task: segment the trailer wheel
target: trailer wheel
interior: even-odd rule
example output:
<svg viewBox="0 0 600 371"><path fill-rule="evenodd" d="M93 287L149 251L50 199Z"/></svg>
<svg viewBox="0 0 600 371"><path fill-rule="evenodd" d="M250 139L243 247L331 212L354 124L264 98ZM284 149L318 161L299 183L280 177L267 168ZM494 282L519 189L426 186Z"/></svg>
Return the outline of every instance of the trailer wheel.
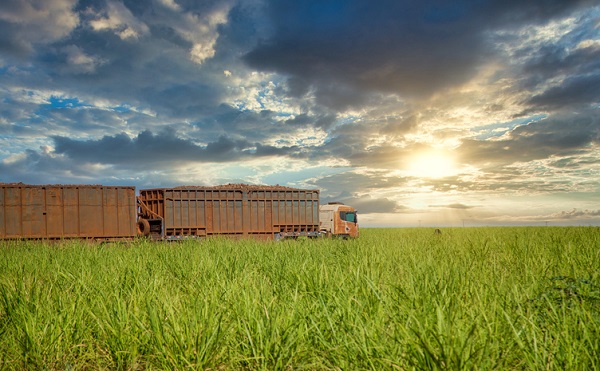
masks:
<svg viewBox="0 0 600 371"><path fill-rule="evenodd" d="M139 219L137 223L137 225L138 235L149 236L150 234L150 224L148 220L146 219Z"/></svg>

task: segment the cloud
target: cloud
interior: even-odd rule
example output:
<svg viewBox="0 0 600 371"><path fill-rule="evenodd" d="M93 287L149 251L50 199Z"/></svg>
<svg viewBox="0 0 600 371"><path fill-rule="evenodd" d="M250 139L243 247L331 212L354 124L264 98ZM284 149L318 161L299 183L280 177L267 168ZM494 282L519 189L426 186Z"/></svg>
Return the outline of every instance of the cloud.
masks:
<svg viewBox="0 0 600 371"><path fill-rule="evenodd" d="M406 177L390 176L387 172L362 169L359 171L346 171L336 174L328 175L312 179L308 183L326 191L332 195L345 193L356 192L362 194L368 193L373 190L387 189L404 185L407 181Z"/></svg>
<svg viewBox="0 0 600 371"><path fill-rule="evenodd" d="M580 210L575 208L569 211L561 211L561 212L549 215L548 216L549 219L558 219L562 220L567 219L577 219L594 218L600 216L600 210Z"/></svg>
<svg viewBox="0 0 600 371"><path fill-rule="evenodd" d="M220 25L226 23L227 19L228 8L214 9L210 14L201 18L194 14L188 14L185 18L191 18L188 23L194 26L190 31L186 30L179 31L187 38L194 43L190 51L191 59L195 62L201 64L208 58L212 58L215 54L215 45L219 35L217 30Z"/></svg>
<svg viewBox="0 0 600 371"><path fill-rule="evenodd" d="M392 213L406 209L396 201L387 197L381 197L376 195L382 190L389 190L400 186L406 182L406 179L398 177L391 176L385 172L363 169L359 171L343 171L339 173L327 175L312 179L306 182L309 187L314 186L321 190L321 201L324 203L335 201L350 205L358 209L359 213L363 214L384 213Z"/></svg>
<svg viewBox="0 0 600 371"><path fill-rule="evenodd" d="M456 150L462 162L468 164L478 164L489 167L500 166L515 163L549 158L553 156L570 156L576 154L583 154L590 150L590 146L599 141L600 129L600 109L589 109L577 114L558 114L545 119L518 126L504 136L497 140L487 140L465 139Z"/></svg>
<svg viewBox="0 0 600 371"><path fill-rule="evenodd" d="M363 102L360 91L379 91L394 92L409 97L429 96L450 87L464 83L476 75L478 67L494 55L486 44L488 33L495 30L540 22L567 14L591 2L587 1L527 1L493 1L474 3L469 1L441 2L414 2L393 0L374 3L360 0L348 2L330 2L310 1L290 3L286 1L269 1L266 11L273 26L273 32L246 55L245 60L249 66L265 71L273 71L290 76L296 87L304 87L296 91L306 91L308 86L314 87L321 103L331 107L342 107Z"/></svg>
<svg viewBox="0 0 600 371"><path fill-rule="evenodd" d="M0 49L5 53L23 57L33 52L34 44L41 44L56 41L69 35L79 24L79 17L73 10L76 4L76 0L3 0L0 8Z"/></svg>
<svg viewBox="0 0 600 371"><path fill-rule="evenodd" d="M149 27L133 15L131 11L121 2L108 0L104 13L89 21L90 27L95 31L106 31L106 30L114 32L117 36L123 40L132 39L137 39L149 33Z"/></svg>
<svg viewBox="0 0 600 371"><path fill-rule="evenodd" d="M64 72L90 74L95 72L98 67L106 62L100 58L99 58L86 54L82 49L75 45L68 45L62 49L65 56L65 65L63 69Z"/></svg>
<svg viewBox="0 0 600 371"><path fill-rule="evenodd" d="M530 98L525 104L536 107L536 110L557 110L566 107L571 107L576 108L581 107L585 107L591 104L600 104L600 65L596 74L589 76L577 76L568 78L559 85L550 88L541 93ZM597 57L600 59L600 52Z"/></svg>
<svg viewBox="0 0 600 371"><path fill-rule="evenodd" d="M548 43L533 51L529 52L530 56L522 68L527 75L537 78L537 81L545 81L555 76L582 75L593 73L600 68L600 46L586 38L582 41L576 40L574 42L579 44L573 47L573 42L560 42Z"/></svg>
<svg viewBox="0 0 600 371"><path fill-rule="evenodd" d="M473 208L477 206L471 206L459 203L453 203L455 204L437 205L429 205L429 207L434 208L445 208L454 209L467 210Z"/></svg>
<svg viewBox="0 0 600 371"><path fill-rule="evenodd" d="M97 179L100 172L98 167L91 167L86 163L60 156L53 155L46 148L42 148L38 151L28 149L22 155L0 161L0 172L3 182L21 182L30 184L73 183L88 182L98 183ZM103 179L102 183L112 183L109 176Z"/></svg>
<svg viewBox="0 0 600 371"><path fill-rule="evenodd" d="M394 201L387 198L373 198L369 196L342 196L334 199L326 197L321 200L322 203L333 202L331 201L341 202L344 204L350 205L356 209L359 214L371 214L390 213L397 212L403 208Z"/></svg>
<svg viewBox="0 0 600 371"><path fill-rule="evenodd" d="M292 147L275 147L258 143L251 143L244 140L235 140L222 136L216 141L201 145L179 138L173 132L165 131L155 135L149 131L145 131L132 138L123 133L115 136L106 136L97 140L77 141L66 137L54 136L55 153L77 161L98 164L120 165L128 167L134 166L142 166L147 169L164 164L182 162L228 162L253 157L298 155L300 148Z"/></svg>
<svg viewBox="0 0 600 371"><path fill-rule="evenodd" d="M213 74L216 64L199 69L199 64L205 65L211 60L219 64L217 45L221 29L227 21L231 6L230 2L180 4L176 7L157 4L114 1L93 1L82 3L53 0L45 2L9 2L0 6L0 34L0 48L14 49L13 54L29 58L27 63L23 64L6 59L10 54L0 54L0 66L6 65L11 68L7 71L1 70L4 86L16 85L27 90L51 90L60 94L88 101L105 100L153 111L169 120L176 117L187 120L212 111L222 103L228 89L220 83L227 77ZM226 66L235 69L242 79L246 71L236 68L241 62L231 62ZM229 48L223 53L236 53ZM223 71L223 64L217 67Z"/></svg>

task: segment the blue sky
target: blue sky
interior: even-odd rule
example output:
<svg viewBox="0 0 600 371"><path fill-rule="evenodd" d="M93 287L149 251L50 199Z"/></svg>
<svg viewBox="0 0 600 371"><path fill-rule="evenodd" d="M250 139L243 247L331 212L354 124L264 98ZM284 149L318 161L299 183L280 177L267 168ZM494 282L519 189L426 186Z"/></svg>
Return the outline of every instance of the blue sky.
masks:
<svg viewBox="0 0 600 371"><path fill-rule="evenodd" d="M322 199L342 201L358 207L364 226L600 225L600 7L596 1L485 1L338 1L225 0L215 1L150 0L146 1L7 0L0 2L0 182L134 185L138 188L235 183L272 184L321 189Z"/></svg>

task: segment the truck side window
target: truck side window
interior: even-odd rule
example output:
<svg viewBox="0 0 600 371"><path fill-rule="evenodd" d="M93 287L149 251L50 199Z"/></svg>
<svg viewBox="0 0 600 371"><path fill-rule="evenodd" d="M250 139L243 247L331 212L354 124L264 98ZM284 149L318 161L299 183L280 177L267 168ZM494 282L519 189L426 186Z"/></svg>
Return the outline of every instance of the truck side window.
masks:
<svg viewBox="0 0 600 371"><path fill-rule="evenodd" d="M352 212L348 212L342 211L340 213L340 219L343 221L351 222L356 223L356 213Z"/></svg>

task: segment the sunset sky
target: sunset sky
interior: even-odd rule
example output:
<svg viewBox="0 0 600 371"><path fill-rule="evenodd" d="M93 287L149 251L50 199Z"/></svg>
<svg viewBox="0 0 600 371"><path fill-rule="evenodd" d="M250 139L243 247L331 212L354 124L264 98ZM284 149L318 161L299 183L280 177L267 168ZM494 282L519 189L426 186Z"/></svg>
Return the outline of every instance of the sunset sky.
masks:
<svg viewBox="0 0 600 371"><path fill-rule="evenodd" d="M147 1L1 0L0 5L0 182L130 185L140 188L237 183L280 185L321 190L323 201L338 200L357 207L364 226L600 225L600 7L598 1L532 0L459 0L453 1L371 0L151 0Z"/></svg>

